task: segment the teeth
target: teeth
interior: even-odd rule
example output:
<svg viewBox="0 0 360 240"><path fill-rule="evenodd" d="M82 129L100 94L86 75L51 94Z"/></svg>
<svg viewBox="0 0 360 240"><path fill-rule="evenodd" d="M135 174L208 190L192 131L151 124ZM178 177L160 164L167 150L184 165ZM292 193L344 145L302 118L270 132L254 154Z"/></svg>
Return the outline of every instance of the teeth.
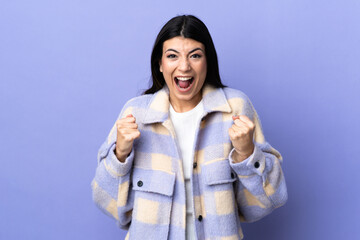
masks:
<svg viewBox="0 0 360 240"><path fill-rule="evenodd" d="M192 77L175 77L179 80L182 81L187 81L192 79Z"/></svg>

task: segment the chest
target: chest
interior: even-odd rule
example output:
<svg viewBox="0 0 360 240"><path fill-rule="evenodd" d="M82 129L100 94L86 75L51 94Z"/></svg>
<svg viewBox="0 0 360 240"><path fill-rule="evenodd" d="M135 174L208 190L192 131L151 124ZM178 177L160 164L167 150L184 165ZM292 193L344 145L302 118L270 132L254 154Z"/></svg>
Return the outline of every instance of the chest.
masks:
<svg viewBox="0 0 360 240"><path fill-rule="evenodd" d="M170 118L162 122L142 125L140 130L141 136L138 140L134 142L135 156L136 154L135 165L144 168L161 170L171 172L175 172L179 170L178 162L181 161L181 151L179 148L177 137L177 133ZM218 112L208 114L204 117L198 120L194 127L193 133L193 142L189 145L193 150L193 162L197 164L200 168L204 163L216 160L226 159L231 149L231 142L228 134L228 130L232 124L231 114L225 114Z"/></svg>

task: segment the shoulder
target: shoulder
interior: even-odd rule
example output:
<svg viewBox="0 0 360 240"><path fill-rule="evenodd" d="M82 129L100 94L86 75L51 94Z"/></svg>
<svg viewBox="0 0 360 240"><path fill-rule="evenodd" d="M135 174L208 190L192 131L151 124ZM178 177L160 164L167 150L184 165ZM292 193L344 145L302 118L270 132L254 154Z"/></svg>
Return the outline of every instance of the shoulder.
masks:
<svg viewBox="0 0 360 240"><path fill-rule="evenodd" d="M154 94L146 94L144 95L137 96L135 97L130 99L125 103L124 108L125 106L130 107L141 107L148 104L151 99L153 95Z"/></svg>
<svg viewBox="0 0 360 240"><path fill-rule="evenodd" d="M222 88L228 103L233 111L233 112L238 113L240 113L252 115L253 113L253 106L249 98L243 91L236 89L228 87Z"/></svg>
<svg viewBox="0 0 360 240"><path fill-rule="evenodd" d="M243 91L236 89L228 87L224 87L223 90L225 95L228 100L231 99L236 98L240 98L246 100L250 99L248 97Z"/></svg>
<svg viewBox="0 0 360 240"><path fill-rule="evenodd" d="M251 106L251 102L248 96L242 91L237 89L226 87L222 89L224 90L223 91L227 100L230 101L241 101L245 103L243 104L250 104Z"/></svg>
<svg viewBox="0 0 360 240"><path fill-rule="evenodd" d="M120 113L119 118L122 118L129 114L133 114L137 118L142 116L142 113L144 113L148 106L148 105L152 98L154 94L147 94L139 96L130 99L126 102L122 109Z"/></svg>

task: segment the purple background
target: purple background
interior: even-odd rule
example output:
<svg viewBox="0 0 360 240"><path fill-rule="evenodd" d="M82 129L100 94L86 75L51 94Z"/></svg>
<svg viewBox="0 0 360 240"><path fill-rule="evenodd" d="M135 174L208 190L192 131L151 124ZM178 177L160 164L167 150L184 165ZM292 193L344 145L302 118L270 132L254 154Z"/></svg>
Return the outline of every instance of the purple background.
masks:
<svg viewBox="0 0 360 240"><path fill-rule="evenodd" d="M92 201L90 183L95 173L97 152L126 100L139 94L147 87L150 76L149 60L153 42L162 25L174 15L187 13L194 14L206 23L213 37L218 54L222 79L226 85L242 90L249 96L260 115L267 140L284 155L284 168L289 194L288 203L262 220L251 224L244 224L245 239L301 240L306 239L354 239L359 233L360 193L359 189L360 79L360 2L356 0L248 1L167 1L86 1L72 0L56 1L42 0L32 1L2 0L0 10L0 144L1 152L0 179L0 239L123 239L125 232L117 228L113 220L102 213Z"/></svg>

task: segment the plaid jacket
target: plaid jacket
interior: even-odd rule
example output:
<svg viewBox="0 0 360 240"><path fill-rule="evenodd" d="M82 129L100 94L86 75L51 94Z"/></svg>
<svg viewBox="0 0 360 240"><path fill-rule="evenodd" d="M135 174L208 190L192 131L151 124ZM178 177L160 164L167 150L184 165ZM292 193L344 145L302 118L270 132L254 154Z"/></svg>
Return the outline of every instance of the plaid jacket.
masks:
<svg viewBox="0 0 360 240"><path fill-rule="evenodd" d="M282 159L281 154L267 143L263 135L260 122L256 112L247 96L239 90L228 88L215 88L205 85L203 91L204 116L199 123L194 146L193 173L191 177L196 234L198 239L225 240L243 239L240 221L252 222L264 217L274 209L283 205L287 200L287 190L281 167ZM95 177L92 182L93 198L97 205L106 213L115 219L121 228L128 229L126 239L172 239L180 240L185 239L186 201L184 179L181 156L178 150L175 132L169 117L169 91L167 86L155 93L136 97L127 102L119 116L120 119L130 113L135 116L141 135L134 143L133 149L124 163L119 162L114 153L116 137L116 126L114 126L98 153L98 164ZM233 123L232 115L246 114L256 124L254 136L255 150L249 158L239 163L233 163L231 156L234 150L227 131Z"/></svg>

